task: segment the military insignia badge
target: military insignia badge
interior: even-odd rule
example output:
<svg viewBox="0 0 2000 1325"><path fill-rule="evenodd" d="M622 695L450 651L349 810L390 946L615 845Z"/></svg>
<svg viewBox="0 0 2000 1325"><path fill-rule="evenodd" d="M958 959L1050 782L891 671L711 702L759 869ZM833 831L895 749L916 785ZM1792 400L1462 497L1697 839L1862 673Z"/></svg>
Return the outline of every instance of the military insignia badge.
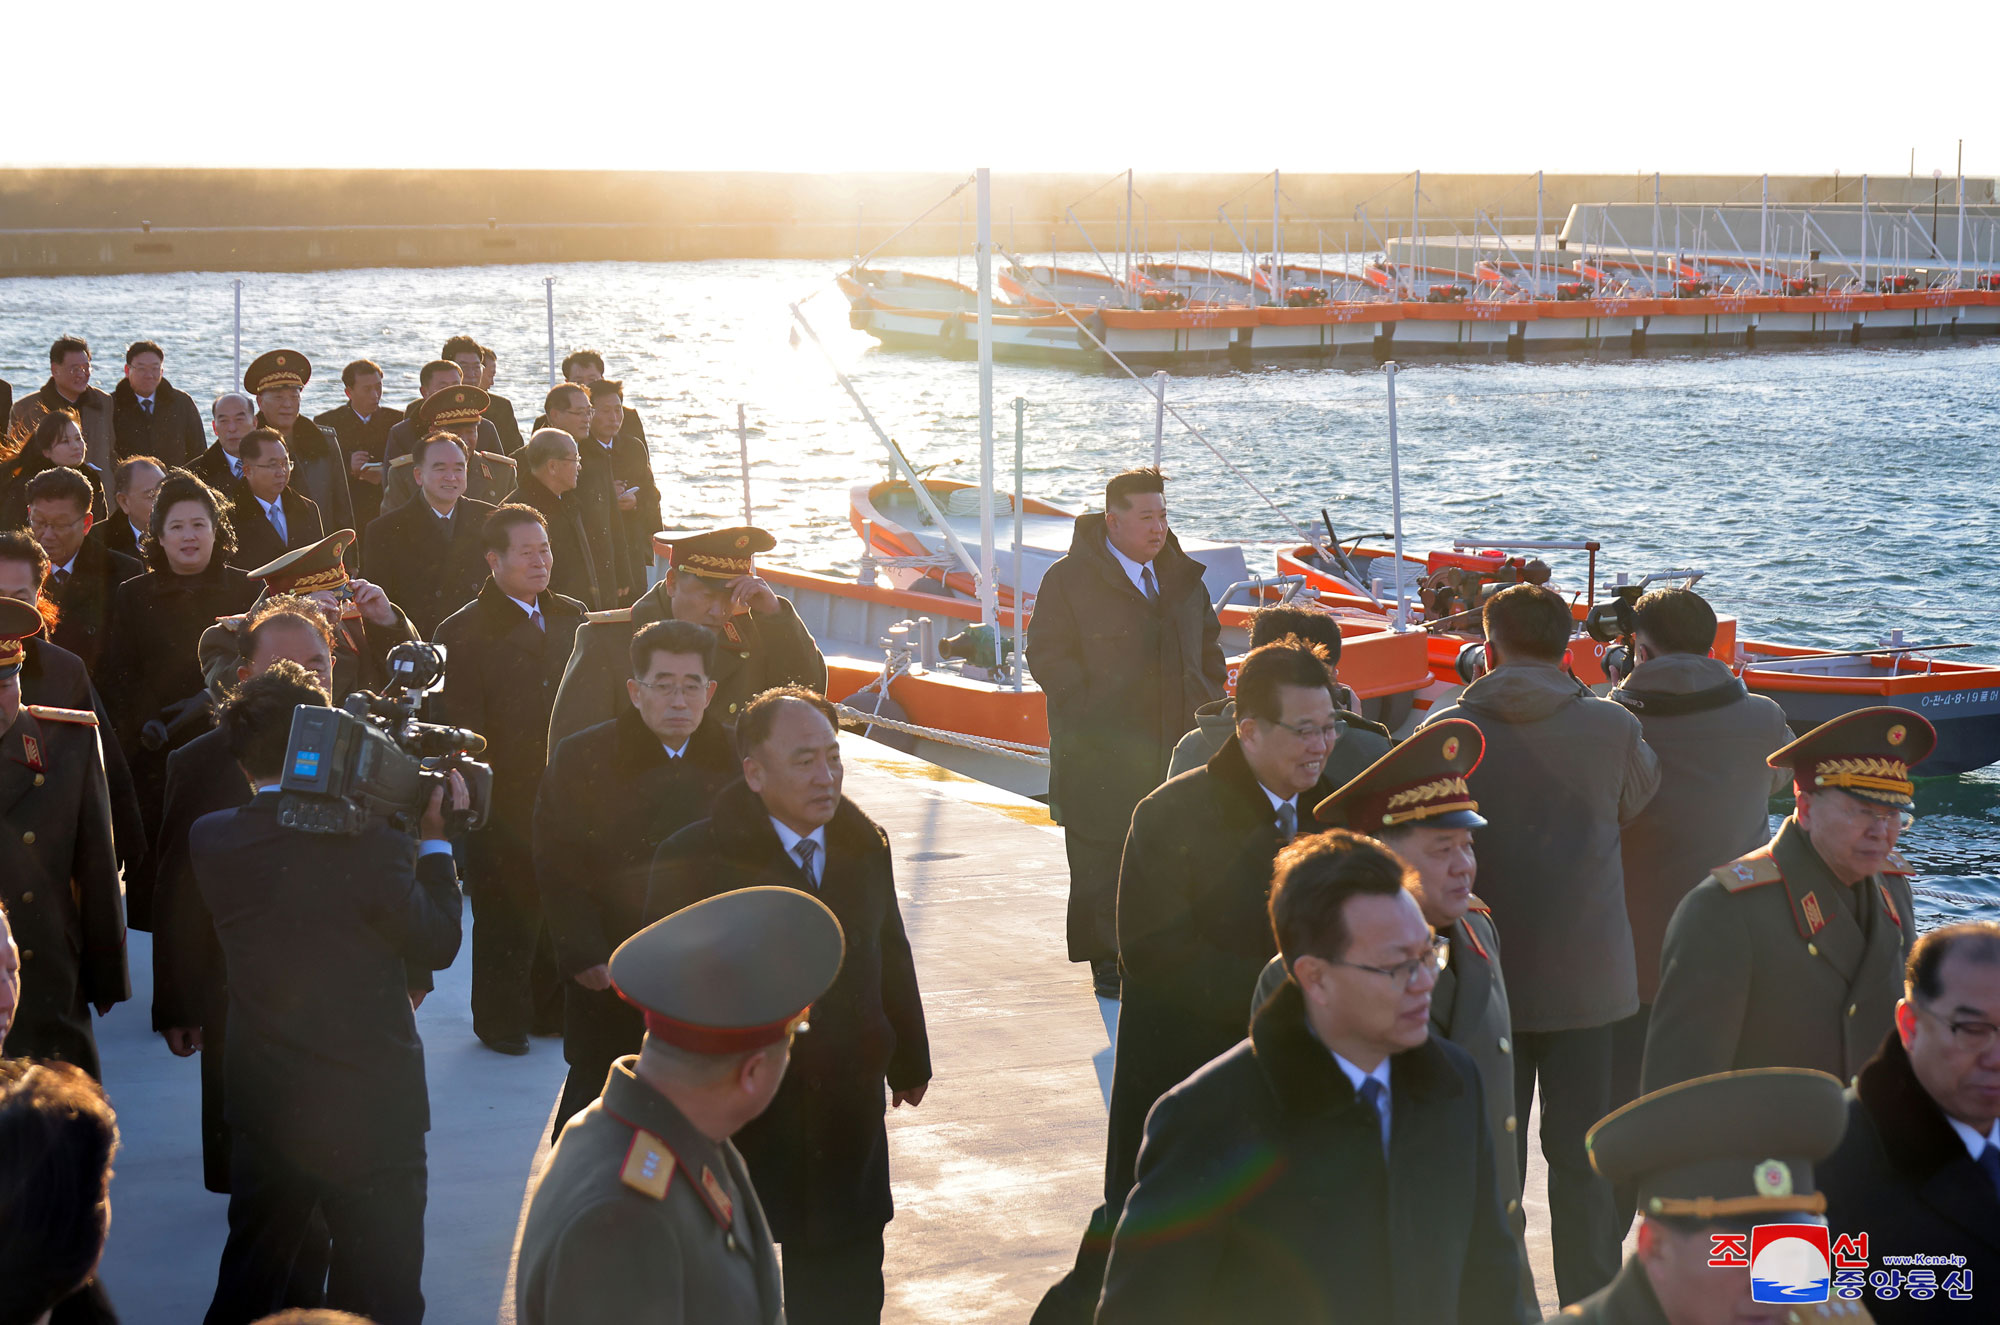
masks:
<svg viewBox="0 0 2000 1325"><path fill-rule="evenodd" d="M1807 921L1811 933L1816 934L1825 927L1825 920L1815 892L1807 892L1801 903L1801 909Z"/></svg>
<svg viewBox="0 0 2000 1325"><path fill-rule="evenodd" d="M1739 878L1747 882L1755 879L1755 871L1746 863L1738 862L1731 867L1734 874Z"/></svg>
<svg viewBox="0 0 2000 1325"><path fill-rule="evenodd" d="M1460 746L1459 738L1454 736L1447 739L1441 748L1441 756L1447 760L1453 759L1457 756Z"/></svg>
<svg viewBox="0 0 2000 1325"><path fill-rule="evenodd" d="M735 547L740 550L748 547L750 541L748 535L739 535L735 541Z"/></svg>
<svg viewBox="0 0 2000 1325"><path fill-rule="evenodd" d="M22 744L27 766L33 771L39 772L43 770L43 764L38 741L35 737L24 735L22 739Z"/></svg>
<svg viewBox="0 0 2000 1325"><path fill-rule="evenodd" d="M275 356L274 361L275 365L279 367L283 367L287 365L287 357L281 353Z"/></svg>
<svg viewBox="0 0 2000 1325"><path fill-rule="evenodd" d="M1753 1173L1753 1181L1758 1195L1766 1197L1788 1197L1793 1195L1794 1188L1791 1170L1785 1162L1775 1159L1769 1159L1757 1165Z"/></svg>
<svg viewBox="0 0 2000 1325"><path fill-rule="evenodd" d="M671 1182L673 1173L673 1157L659 1138L644 1130L635 1130L620 1176L625 1185L654 1199L663 1199Z"/></svg>
<svg viewBox="0 0 2000 1325"><path fill-rule="evenodd" d="M1907 737L1907 728L1901 724L1890 726L1886 733L1886 740L1891 745L1901 745Z"/></svg>
<svg viewBox="0 0 2000 1325"><path fill-rule="evenodd" d="M725 1223L733 1219L733 1202L724 1190L710 1168L704 1165L701 1176L702 1187Z"/></svg>

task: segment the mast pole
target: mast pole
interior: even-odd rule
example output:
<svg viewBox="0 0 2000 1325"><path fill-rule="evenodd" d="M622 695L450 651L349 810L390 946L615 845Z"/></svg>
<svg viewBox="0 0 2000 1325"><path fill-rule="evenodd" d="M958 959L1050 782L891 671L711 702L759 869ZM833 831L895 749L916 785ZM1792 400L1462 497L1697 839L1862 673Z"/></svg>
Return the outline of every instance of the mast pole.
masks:
<svg viewBox="0 0 2000 1325"><path fill-rule="evenodd" d="M1769 201L1768 172L1762 178L1762 188L1760 210L1760 242L1758 272L1758 289L1760 293L1766 290L1766 269L1768 245Z"/></svg>
<svg viewBox="0 0 2000 1325"><path fill-rule="evenodd" d="M747 430L746 407L740 402L737 407L737 428L739 448L745 526L753 524Z"/></svg>
<svg viewBox="0 0 2000 1325"><path fill-rule="evenodd" d="M1394 618L1394 628L1400 632L1408 627L1408 612L1403 587L1404 563L1400 492L1400 467L1395 390L1397 364L1392 360L1384 364L1387 387L1392 498L1392 525L1394 545L1394 583L1397 607Z"/></svg>
<svg viewBox="0 0 2000 1325"><path fill-rule="evenodd" d="M1544 175L1542 171L1537 171L1537 180L1535 244L1534 249L1534 298L1539 299L1541 295L1542 283L1544 216Z"/></svg>
<svg viewBox="0 0 2000 1325"><path fill-rule="evenodd" d="M1281 188L1281 170L1273 169L1273 262L1271 292L1271 302L1282 307L1283 299L1282 283L1283 269L1283 250L1280 226Z"/></svg>
<svg viewBox="0 0 2000 1325"><path fill-rule="evenodd" d="M1412 223L1406 253L1406 261L1410 266L1412 274L1408 283L1410 297L1415 298L1417 294L1414 271L1415 265L1414 261L1418 239L1420 220L1421 186L1421 169L1414 172Z"/></svg>
<svg viewBox="0 0 2000 1325"><path fill-rule="evenodd" d="M555 277L544 277L547 327L548 361L548 373L549 385L552 390L557 385L558 377L553 298L553 288Z"/></svg>
<svg viewBox="0 0 2000 1325"><path fill-rule="evenodd" d="M1156 421L1153 454L1153 463L1155 468L1163 468L1163 449L1165 406L1165 396L1169 375L1165 370L1158 370L1153 375L1154 393L1156 397Z"/></svg>
<svg viewBox="0 0 2000 1325"><path fill-rule="evenodd" d="M1860 268L1862 291L1866 292L1869 288L1867 268L1867 260L1869 236L1869 176L1864 172L1861 189L1861 213Z"/></svg>
<svg viewBox="0 0 2000 1325"><path fill-rule="evenodd" d="M1963 142L1961 138L1958 145L1957 190L1957 233L1954 252L1954 265L1957 278L1955 284L1960 288L1964 288L1965 196L1964 178L1962 164Z"/></svg>
<svg viewBox="0 0 2000 1325"><path fill-rule="evenodd" d="M233 281L234 313L234 368L232 390L237 389L243 379L242 350L242 321L241 317L242 297L242 280L238 278Z"/></svg>
<svg viewBox="0 0 2000 1325"><path fill-rule="evenodd" d="M1013 688L1017 692L1022 690L1025 628L1022 617L1025 597L1023 561L1024 485L1024 414L1026 402L1025 397L1016 397L1013 402L1015 417L1015 471L1012 548L1013 570L1012 584L1015 663L1012 669Z"/></svg>
<svg viewBox="0 0 2000 1325"><path fill-rule="evenodd" d="M1128 167L1127 176L1127 193L1125 215L1125 244L1124 278L1126 289L1126 300L1128 309L1136 307L1135 294L1132 281L1132 235L1134 186L1133 181L1133 170Z"/></svg>
<svg viewBox="0 0 2000 1325"><path fill-rule="evenodd" d="M978 372L980 432L980 533L981 539L979 589L982 618L997 634L999 627L995 573L994 453L992 392L991 204L989 168L977 169L976 195L977 199L976 260L978 294Z"/></svg>

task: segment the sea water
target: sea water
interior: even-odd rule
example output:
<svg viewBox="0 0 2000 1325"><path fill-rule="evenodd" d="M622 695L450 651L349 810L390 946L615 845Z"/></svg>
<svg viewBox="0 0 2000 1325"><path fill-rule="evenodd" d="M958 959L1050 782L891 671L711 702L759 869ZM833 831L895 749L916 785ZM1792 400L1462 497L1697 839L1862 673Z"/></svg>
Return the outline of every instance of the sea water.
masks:
<svg viewBox="0 0 2000 1325"><path fill-rule="evenodd" d="M2000 520L1992 495L2000 475L2000 341L1949 341L1766 351L1409 362L1397 377L1405 539L1420 551L1459 537L1600 540L1602 574L1701 568L1700 590L1749 637L1841 649L1873 646L1894 627L1914 642L1971 641L1951 658L2000 661ZM114 386L127 342L150 337L165 346L167 377L202 403L235 384L234 281L242 281L242 362L269 348L299 348L314 361L308 412L341 404L340 366L367 357L386 370L385 403L401 407L417 394L417 369L460 331L498 351L500 392L528 429L550 382L546 275L553 277L556 352L595 347L646 425L669 525L695 527L742 519L737 406L746 407L754 519L779 537L783 559L810 568L851 572L861 547L847 520L849 487L885 476L884 450L787 309L794 301L883 427L920 469L975 480L980 446L975 364L883 350L850 327L831 264L799 260L299 272L0 279L0 372L22 396L45 380L47 344L67 331L92 341L97 386ZM1388 415L1383 371L1366 364L1217 366L1173 376L1166 398L1207 443L1169 416L1161 450L1177 529L1225 540L1298 540L1326 514L1343 538L1389 529ZM1154 397L1121 372L1000 363L993 374L1000 486L1012 487L1014 399L1025 399L1025 488L1030 495L1083 509L1097 505L1108 474L1154 460ZM2000 912L2000 769L1922 783L1917 824L1902 841L1927 886L1991 900L1971 907L1920 898L1925 922ZM941 258L906 265L969 281L972 264ZM1559 579L1581 585L1581 559L1553 554Z"/></svg>

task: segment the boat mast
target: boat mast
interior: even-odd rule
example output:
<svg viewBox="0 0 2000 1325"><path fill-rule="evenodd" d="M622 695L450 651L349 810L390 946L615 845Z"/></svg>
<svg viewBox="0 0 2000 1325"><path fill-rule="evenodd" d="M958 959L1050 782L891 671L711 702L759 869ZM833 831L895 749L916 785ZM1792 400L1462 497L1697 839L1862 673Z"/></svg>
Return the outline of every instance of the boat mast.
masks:
<svg viewBox="0 0 2000 1325"><path fill-rule="evenodd" d="M1865 172L1862 179L1861 196L1861 216L1860 263L1861 285L1864 293L1869 289L1867 266L1867 259L1869 235L1869 220L1868 216L1869 204L1868 194L1869 178Z"/></svg>
<svg viewBox="0 0 2000 1325"><path fill-rule="evenodd" d="M1758 270L1758 289L1760 293L1767 291L1766 269L1768 246L1769 202L1768 173L1762 175L1762 188L1760 210L1760 244Z"/></svg>
<svg viewBox="0 0 2000 1325"><path fill-rule="evenodd" d="M1273 263L1270 302L1281 307L1283 303L1282 279L1283 275L1283 250L1280 225L1281 187L1281 170L1273 169Z"/></svg>
<svg viewBox="0 0 2000 1325"><path fill-rule="evenodd" d="M547 318L549 370L549 382L552 390L558 381L555 330L555 318L553 302L553 287L556 277L544 277Z"/></svg>
<svg viewBox="0 0 2000 1325"><path fill-rule="evenodd" d="M1653 269L1648 283L1653 293L1658 294L1658 274L1661 233L1661 188L1660 175L1656 170L1653 206L1652 263Z"/></svg>
<svg viewBox="0 0 2000 1325"><path fill-rule="evenodd" d="M1392 490L1392 534L1394 546L1394 579L1397 608L1393 618L1394 629L1400 632L1408 628L1408 613L1403 590L1404 562L1400 494L1400 469L1395 390L1397 364L1392 360L1384 364L1386 376L1389 430L1389 450Z"/></svg>
<svg viewBox="0 0 2000 1325"><path fill-rule="evenodd" d="M1536 215L1534 258L1534 298L1539 299L1541 295L1542 281L1544 214L1544 172L1537 171Z"/></svg>
<svg viewBox="0 0 2000 1325"><path fill-rule="evenodd" d="M1406 263L1411 265L1412 273L1408 282L1409 294L1411 298L1417 297L1417 289L1414 271L1414 263L1420 223L1421 185L1421 170L1414 172L1412 224L1405 256Z"/></svg>
<svg viewBox="0 0 2000 1325"><path fill-rule="evenodd" d="M1957 232L1954 251L1955 285L1962 289L1964 285L1965 194L1962 164L1962 138L1958 146L1957 200L1958 207Z"/></svg>
<svg viewBox="0 0 2000 1325"><path fill-rule="evenodd" d="M976 257L978 336L977 340L980 432L980 525L981 537L979 591L983 621L989 624L997 636L999 629L995 578L994 461L992 376L991 218L990 169L980 167L976 173Z"/></svg>
<svg viewBox="0 0 2000 1325"><path fill-rule="evenodd" d="M1132 169L1128 167L1127 176L1127 195L1125 213L1125 225L1124 246L1125 250L1124 275L1126 301L1128 309L1136 307L1135 293L1132 281L1132 227L1134 186Z"/></svg>

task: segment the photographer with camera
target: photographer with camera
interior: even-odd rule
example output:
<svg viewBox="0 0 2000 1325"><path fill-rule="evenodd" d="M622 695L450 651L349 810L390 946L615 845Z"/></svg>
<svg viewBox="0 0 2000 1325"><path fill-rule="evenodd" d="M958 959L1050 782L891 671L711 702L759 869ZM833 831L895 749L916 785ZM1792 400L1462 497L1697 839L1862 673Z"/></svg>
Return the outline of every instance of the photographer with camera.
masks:
<svg viewBox="0 0 2000 1325"><path fill-rule="evenodd" d="M229 1229L206 1325L251 1322L281 1307L293 1261L316 1206L331 1236L327 1306L363 1314L380 1325L412 1325L422 1319L423 1217L428 1186L424 1138L430 1123L423 1054L408 988L411 973L445 968L454 960L461 941L461 901L445 828L446 810L464 810L470 799L457 773L434 785L414 839L378 818L353 834L308 836L287 825L282 779L298 759L288 757L295 717L321 712L328 698L318 679L285 660L247 681L222 710L219 724L230 753L256 791L248 804L199 819L188 844L202 899L213 917L228 972L227 1118L231 1132Z"/></svg>

